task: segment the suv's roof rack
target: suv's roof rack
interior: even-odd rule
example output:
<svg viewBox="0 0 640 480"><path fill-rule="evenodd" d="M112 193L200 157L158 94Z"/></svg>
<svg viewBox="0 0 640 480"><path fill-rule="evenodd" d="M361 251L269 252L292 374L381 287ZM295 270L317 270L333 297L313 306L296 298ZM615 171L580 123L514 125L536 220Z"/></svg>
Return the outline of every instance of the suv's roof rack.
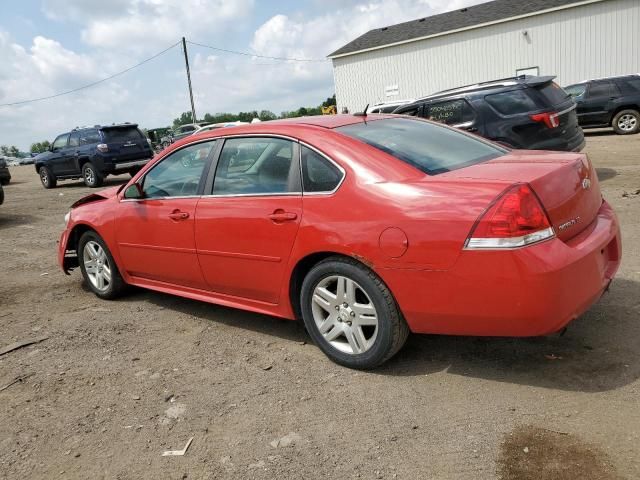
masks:
<svg viewBox="0 0 640 480"><path fill-rule="evenodd" d="M434 98L446 95L446 94L467 92L476 90L480 90L484 87L498 88L504 86L515 85L521 82L531 85L536 84L549 82L553 80L556 76L542 76L520 75L476 83L464 86L457 87L450 89L444 90L422 97L417 100L422 100Z"/></svg>

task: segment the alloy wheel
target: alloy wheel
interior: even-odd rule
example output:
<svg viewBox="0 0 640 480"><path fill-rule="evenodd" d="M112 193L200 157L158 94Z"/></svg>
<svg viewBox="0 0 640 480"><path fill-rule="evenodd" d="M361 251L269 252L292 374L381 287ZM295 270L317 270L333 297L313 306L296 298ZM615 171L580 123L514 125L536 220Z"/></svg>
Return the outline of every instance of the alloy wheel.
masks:
<svg viewBox="0 0 640 480"><path fill-rule="evenodd" d="M632 131L636 128L638 120L634 115L626 114L621 116L618 120L618 128L626 132L628 131Z"/></svg>
<svg viewBox="0 0 640 480"><path fill-rule="evenodd" d="M98 290L102 292L107 291L111 283L112 277L111 266L105 251L100 244L94 241L90 241L85 244L83 251L83 263L88 278L92 285Z"/></svg>
<svg viewBox="0 0 640 480"><path fill-rule="evenodd" d="M378 332L378 315L374 305L366 291L356 282L345 276L335 275L323 278L315 288L311 299L313 318L320 333L329 344L341 352L354 355L363 353L369 350L375 342Z"/></svg>
<svg viewBox="0 0 640 480"><path fill-rule="evenodd" d="M85 182L89 185L93 185L95 180L95 176L92 168L85 168L84 170L84 174Z"/></svg>

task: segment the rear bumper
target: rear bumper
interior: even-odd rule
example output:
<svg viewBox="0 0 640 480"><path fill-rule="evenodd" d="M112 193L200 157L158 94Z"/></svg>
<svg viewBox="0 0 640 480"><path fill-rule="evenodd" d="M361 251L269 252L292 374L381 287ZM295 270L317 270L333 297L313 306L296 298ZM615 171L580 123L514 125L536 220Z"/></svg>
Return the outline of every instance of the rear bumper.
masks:
<svg viewBox="0 0 640 480"><path fill-rule="evenodd" d="M536 143L527 147L528 149L537 150L564 151L571 152L579 152L583 150L586 144L585 138L582 129L578 127L577 132L571 137L567 137L561 136Z"/></svg>
<svg viewBox="0 0 640 480"><path fill-rule="evenodd" d="M380 272L392 291L412 331L418 333L491 336L538 336L557 332L595 303L606 289L617 271L621 257L620 229L616 215L607 203L603 202L597 217L587 229L566 243L556 238L531 246L513 250L493 251L463 251L455 265L449 271L426 271L391 269Z"/></svg>
<svg viewBox="0 0 640 480"><path fill-rule="evenodd" d="M118 174L126 172L133 169L137 169L141 168L149 162L153 158L148 156L148 158L119 162L118 163L112 162L104 162L104 173L112 173Z"/></svg>

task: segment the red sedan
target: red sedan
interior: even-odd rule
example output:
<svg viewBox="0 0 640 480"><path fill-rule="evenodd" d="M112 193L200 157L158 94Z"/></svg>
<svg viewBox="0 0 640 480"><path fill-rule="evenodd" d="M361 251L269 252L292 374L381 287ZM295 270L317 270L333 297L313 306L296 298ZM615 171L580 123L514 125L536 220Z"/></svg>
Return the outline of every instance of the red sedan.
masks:
<svg viewBox="0 0 640 480"><path fill-rule="evenodd" d="M584 154L510 150L460 131L420 119L388 115L364 116L341 115L268 122L213 131L189 137L164 151L127 184L87 196L72 206L59 246L59 261L65 273L79 265L88 286L101 298L112 299L130 285L290 319L302 318L312 339L333 361L354 368L371 368L389 359L401 348L409 332L485 336L535 336L557 332L596 302L614 277L621 259L620 229L615 213L601 195L595 170Z"/></svg>

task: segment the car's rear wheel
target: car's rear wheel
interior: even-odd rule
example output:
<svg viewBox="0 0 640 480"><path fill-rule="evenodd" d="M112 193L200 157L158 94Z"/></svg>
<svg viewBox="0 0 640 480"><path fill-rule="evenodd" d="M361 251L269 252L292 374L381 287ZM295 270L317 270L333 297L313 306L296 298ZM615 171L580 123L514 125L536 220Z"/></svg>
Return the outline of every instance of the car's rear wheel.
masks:
<svg viewBox="0 0 640 480"><path fill-rule="evenodd" d="M93 188L100 187L103 183L104 179L103 175L96 169L96 167L90 162L83 164L82 171L83 179L86 186Z"/></svg>
<svg viewBox="0 0 640 480"><path fill-rule="evenodd" d="M116 298L122 294L127 287L108 248L102 238L96 233L92 231L88 231L82 235L79 241L77 250L82 274L85 281L90 289L99 297L105 299L112 299Z"/></svg>
<svg viewBox="0 0 640 480"><path fill-rule="evenodd" d="M55 188L57 184L57 180L49 168L45 166L41 166L38 171L41 182L45 189Z"/></svg>
<svg viewBox="0 0 640 480"><path fill-rule="evenodd" d="M363 369L373 368L385 362L398 352L408 337L409 330L389 289L374 272L354 260L342 257L331 257L315 265L304 279L301 290L301 308L305 325L312 339L327 356L336 363L350 368Z"/></svg>
<svg viewBox="0 0 640 480"><path fill-rule="evenodd" d="M612 124L614 131L618 134L634 134L640 132L640 112L630 109L628 110L622 110L615 115Z"/></svg>

